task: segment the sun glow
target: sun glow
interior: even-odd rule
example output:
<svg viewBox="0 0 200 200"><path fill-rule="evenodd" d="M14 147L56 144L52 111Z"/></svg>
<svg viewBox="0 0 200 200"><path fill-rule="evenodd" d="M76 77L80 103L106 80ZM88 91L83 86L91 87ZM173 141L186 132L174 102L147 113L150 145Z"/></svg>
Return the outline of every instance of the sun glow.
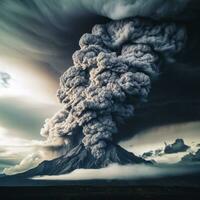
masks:
<svg viewBox="0 0 200 200"><path fill-rule="evenodd" d="M45 74L41 72L37 66L34 66L30 67L31 63L19 63L15 61L10 60L10 61L4 59L0 57L0 72L5 73L6 73L11 77L8 81L7 87L0 86L0 98L5 97L11 97L20 96L27 100L31 100L33 102L40 102L50 104L56 104L55 99L51 96L52 84L53 84L51 79L46 77L45 78ZM54 93L55 94L56 90Z"/></svg>

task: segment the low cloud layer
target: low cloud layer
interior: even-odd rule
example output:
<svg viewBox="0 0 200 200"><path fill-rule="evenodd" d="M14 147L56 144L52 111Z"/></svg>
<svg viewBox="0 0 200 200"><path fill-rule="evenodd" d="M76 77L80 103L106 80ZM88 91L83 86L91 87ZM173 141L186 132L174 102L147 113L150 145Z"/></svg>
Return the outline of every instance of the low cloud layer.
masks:
<svg viewBox="0 0 200 200"><path fill-rule="evenodd" d="M78 169L73 172L69 174L56 176L47 176L35 177L32 179L41 180L90 180L94 179L97 180L103 179L112 180L116 179L121 180L135 180L140 179L157 178L161 177L178 175L191 173L199 169L193 168L189 168L178 166L170 166L172 167L166 166L158 166L136 165L128 165L122 166L115 164L114 164L105 168L99 169Z"/></svg>

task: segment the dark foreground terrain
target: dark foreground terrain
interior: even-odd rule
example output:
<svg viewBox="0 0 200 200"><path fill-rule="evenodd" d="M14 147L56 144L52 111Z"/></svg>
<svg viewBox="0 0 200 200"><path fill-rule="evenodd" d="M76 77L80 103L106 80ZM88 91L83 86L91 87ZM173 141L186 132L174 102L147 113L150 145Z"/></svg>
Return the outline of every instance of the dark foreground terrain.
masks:
<svg viewBox="0 0 200 200"><path fill-rule="evenodd" d="M109 199L121 199L123 200L127 199L131 199L138 200L136 199L149 200L162 200L192 199L200 199L200 188L184 187L170 187L148 186L90 186L79 185L75 186L65 186L55 187L51 186L41 187L0 187L1 200L25 200L34 199L38 200L42 199L42 200L46 199L51 200L51 199L55 200L88 199L102 199L100 200Z"/></svg>
<svg viewBox="0 0 200 200"><path fill-rule="evenodd" d="M139 199L146 200L171 200L196 199L200 199L200 174L191 174L186 176L169 177L163 178L140 180L129 180L125 181L117 180L101 180L79 181L53 181L21 179L6 178L0 178L0 199L3 200L41 200L69 200L78 200L85 199L89 200L93 199L110 200L123 199L121 200L130 199L135 200Z"/></svg>

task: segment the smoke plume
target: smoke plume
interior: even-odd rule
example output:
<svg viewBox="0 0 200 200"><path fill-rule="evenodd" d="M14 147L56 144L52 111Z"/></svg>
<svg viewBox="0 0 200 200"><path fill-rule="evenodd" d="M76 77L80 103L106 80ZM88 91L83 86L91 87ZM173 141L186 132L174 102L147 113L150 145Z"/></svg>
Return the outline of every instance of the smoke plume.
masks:
<svg viewBox="0 0 200 200"><path fill-rule="evenodd" d="M165 23L159 24L145 19L137 18L123 20L115 21L101 25L95 25L92 30L92 33L87 33L82 36L79 42L80 48L73 55L73 60L74 66L71 66L62 76L60 80L60 87L58 91L58 97L64 108L58 112L52 118L47 120L44 127L41 131L41 135L47 137L47 140L56 140L56 138L62 138L66 145L66 147L70 144L82 142L95 158L99 158L103 156L110 141L112 141L113 134L119 134L118 129L119 125L125 123L126 119L134 115L135 111L134 106L129 101L130 97L135 99L135 104L144 102L147 98L151 88L151 83L153 79L159 75L161 62L171 62L174 55L182 49L186 38L184 27L170 23Z"/></svg>

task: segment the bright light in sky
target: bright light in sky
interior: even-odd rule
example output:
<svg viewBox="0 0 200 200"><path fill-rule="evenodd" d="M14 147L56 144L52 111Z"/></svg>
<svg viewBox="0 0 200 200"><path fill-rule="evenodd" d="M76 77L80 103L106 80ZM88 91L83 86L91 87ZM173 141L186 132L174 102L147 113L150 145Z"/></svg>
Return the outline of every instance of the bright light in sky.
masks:
<svg viewBox="0 0 200 200"><path fill-rule="evenodd" d="M7 71L4 73L8 73L10 75L11 79L10 78L9 83L7 87L0 87L0 95L1 97L6 96L19 96L17 95L22 96L20 95L24 96L28 96L31 95L29 91L23 88L22 82L21 84L20 81L16 79L16 77L11 71L11 73Z"/></svg>

